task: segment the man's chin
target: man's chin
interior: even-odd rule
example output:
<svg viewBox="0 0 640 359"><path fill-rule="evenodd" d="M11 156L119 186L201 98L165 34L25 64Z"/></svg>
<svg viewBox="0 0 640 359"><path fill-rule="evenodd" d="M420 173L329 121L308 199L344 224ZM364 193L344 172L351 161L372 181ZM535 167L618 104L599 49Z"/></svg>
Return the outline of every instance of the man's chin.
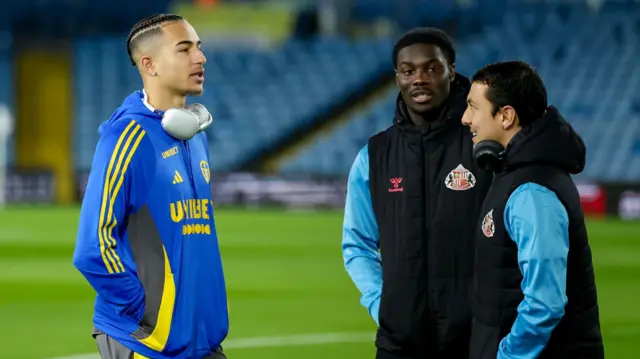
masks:
<svg viewBox="0 0 640 359"><path fill-rule="evenodd" d="M201 87L197 88L189 89L187 92L187 96L198 96L202 95L204 91L203 88L204 87Z"/></svg>
<svg viewBox="0 0 640 359"><path fill-rule="evenodd" d="M413 112L421 115L427 113L437 107L433 105L433 104L429 102L425 103L415 103L415 102L411 104L411 108Z"/></svg>
<svg viewBox="0 0 640 359"><path fill-rule="evenodd" d="M441 105L441 102L439 102L435 99L432 98L425 102L417 102L413 101L411 102L411 106L414 112L421 114L427 113L428 112L437 108Z"/></svg>

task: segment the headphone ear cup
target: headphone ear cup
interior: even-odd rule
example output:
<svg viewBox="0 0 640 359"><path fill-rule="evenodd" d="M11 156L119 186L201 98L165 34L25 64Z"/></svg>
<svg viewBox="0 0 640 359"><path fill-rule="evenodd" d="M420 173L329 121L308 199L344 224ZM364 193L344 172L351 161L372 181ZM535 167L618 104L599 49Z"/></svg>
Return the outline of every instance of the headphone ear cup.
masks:
<svg viewBox="0 0 640 359"><path fill-rule="evenodd" d="M495 171L500 169L503 163L504 150L505 150L504 146L499 142L491 140L487 140L477 143L473 148L473 155L476 162L480 168L490 171Z"/></svg>
<svg viewBox="0 0 640 359"><path fill-rule="evenodd" d="M171 108L165 112L161 123L164 130L173 137L182 140L189 140L200 131L200 123L198 117L189 110L177 108Z"/></svg>
<svg viewBox="0 0 640 359"><path fill-rule="evenodd" d="M199 123L199 131L203 131L209 127L213 123L213 118L209 111L208 111L204 105L197 103L193 103L185 108L195 114L198 119Z"/></svg>

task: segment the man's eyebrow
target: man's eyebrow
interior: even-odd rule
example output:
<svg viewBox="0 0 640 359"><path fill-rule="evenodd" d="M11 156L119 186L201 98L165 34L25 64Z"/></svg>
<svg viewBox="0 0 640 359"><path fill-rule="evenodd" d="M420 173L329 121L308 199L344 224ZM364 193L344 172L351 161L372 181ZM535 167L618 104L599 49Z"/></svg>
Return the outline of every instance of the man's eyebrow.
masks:
<svg viewBox="0 0 640 359"><path fill-rule="evenodd" d="M429 58L419 61L412 61L408 60L399 62L398 65L417 66L422 66L430 64L434 62L441 62L439 58L433 57L435 58Z"/></svg>
<svg viewBox="0 0 640 359"><path fill-rule="evenodd" d="M179 42L174 46L176 47L182 45L193 45L193 41L188 40L184 40ZM201 45L202 42L199 40L197 43L197 45Z"/></svg>

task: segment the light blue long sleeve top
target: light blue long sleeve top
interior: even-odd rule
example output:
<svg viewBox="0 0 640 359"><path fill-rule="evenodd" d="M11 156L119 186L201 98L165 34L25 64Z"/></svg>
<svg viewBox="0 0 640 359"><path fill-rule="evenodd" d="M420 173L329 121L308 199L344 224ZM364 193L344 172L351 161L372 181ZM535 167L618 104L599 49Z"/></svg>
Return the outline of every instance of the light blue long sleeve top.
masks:
<svg viewBox="0 0 640 359"><path fill-rule="evenodd" d="M543 186L532 183L527 183L520 186L511 194L504 211L504 221L506 230L518 248L518 264L523 276L521 287L525 297L517 308L518 315L509 334L499 343L497 359L536 359L547 344L554 329L562 318L567 301L566 290L568 253L569 249L569 223L567 211L554 192Z"/></svg>
<svg viewBox="0 0 640 359"><path fill-rule="evenodd" d="M342 251L346 270L361 294L361 303L378 325L378 315L382 286L382 274L381 257L379 251L379 240L378 227L372 206L369 185L369 165L368 146L364 146L358 154L349 173L343 226Z"/></svg>
<svg viewBox="0 0 640 359"><path fill-rule="evenodd" d="M504 222L507 231L518 247L518 263L524 278L521 285L525 297L518 307L518 315L509 334L500 342L497 359L525 359L537 357L547 344L553 330L564 314L564 307L567 301L566 292L566 274L568 250L568 215L563 205L552 191L538 184L528 183L518 187L509 198L504 211ZM379 247L378 227L372 207L369 185L369 166L368 149L365 145L357 155L349 173L343 227L342 250L345 268L361 294L361 302L375 322L379 324L378 314L382 289L382 268Z"/></svg>

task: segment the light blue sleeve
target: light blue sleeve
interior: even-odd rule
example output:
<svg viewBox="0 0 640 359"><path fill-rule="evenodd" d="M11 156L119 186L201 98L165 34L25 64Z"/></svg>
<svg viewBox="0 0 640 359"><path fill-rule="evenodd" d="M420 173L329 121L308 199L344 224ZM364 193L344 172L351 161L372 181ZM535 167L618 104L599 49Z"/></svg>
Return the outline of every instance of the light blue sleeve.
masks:
<svg viewBox="0 0 640 359"><path fill-rule="evenodd" d="M382 286L382 273L381 258L378 248L378 228L372 206L369 185L369 168L368 149L366 145L358 154L349 173L343 226L342 249L344 264L349 275L361 294L361 304L366 308L373 319L379 325L378 316Z"/></svg>
<svg viewBox="0 0 640 359"><path fill-rule="evenodd" d="M521 287L525 297L517 308L518 314L510 333L500 342L497 359L536 359L547 344L552 332L563 316L566 303L567 260L569 247L568 215L564 206L553 192L547 188L532 182L520 186L513 192L507 203L504 214L505 228L518 247L518 263L523 276Z"/></svg>

